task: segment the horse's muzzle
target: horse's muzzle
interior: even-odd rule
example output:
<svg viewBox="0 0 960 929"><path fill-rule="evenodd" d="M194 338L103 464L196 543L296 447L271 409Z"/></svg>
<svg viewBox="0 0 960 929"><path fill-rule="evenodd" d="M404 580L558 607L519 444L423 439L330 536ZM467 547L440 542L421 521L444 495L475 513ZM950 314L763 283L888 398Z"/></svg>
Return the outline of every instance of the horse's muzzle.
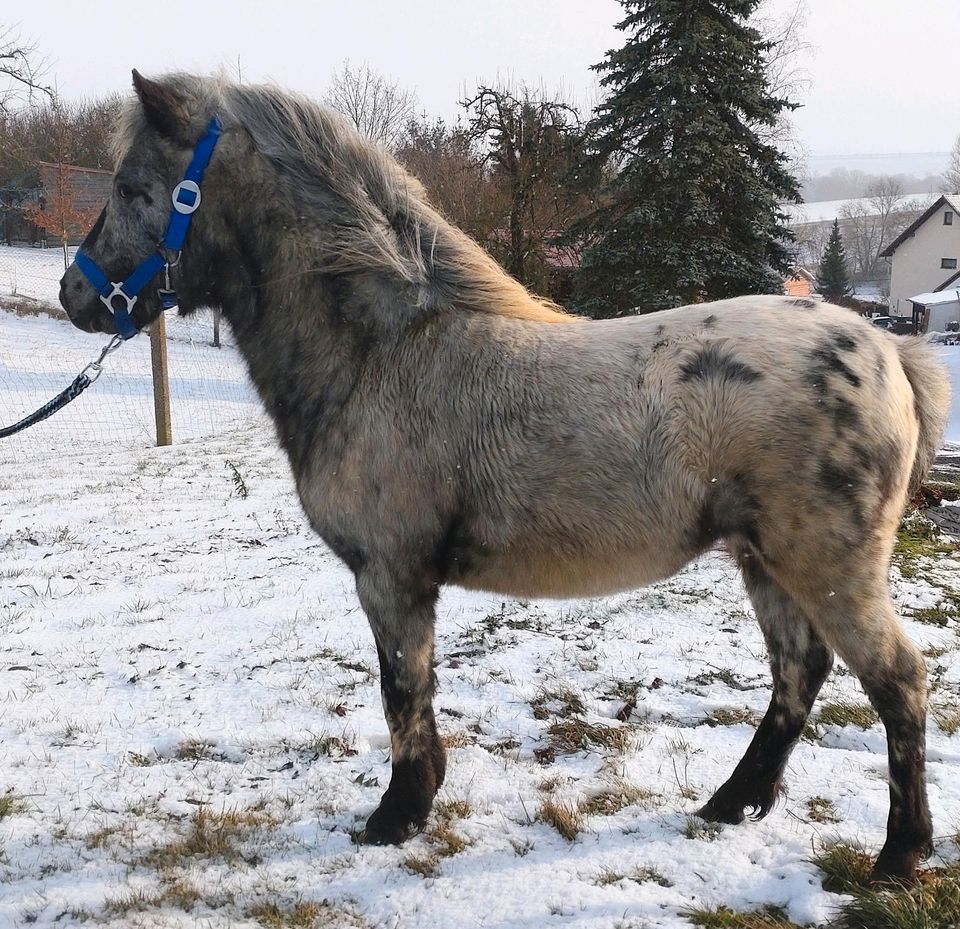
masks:
<svg viewBox="0 0 960 929"><path fill-rule="evenodd" d="M73 325L85 332L115 334L117 330L111 315L90 285L75 266L71 266L60 279L59 301Z"/></svg>

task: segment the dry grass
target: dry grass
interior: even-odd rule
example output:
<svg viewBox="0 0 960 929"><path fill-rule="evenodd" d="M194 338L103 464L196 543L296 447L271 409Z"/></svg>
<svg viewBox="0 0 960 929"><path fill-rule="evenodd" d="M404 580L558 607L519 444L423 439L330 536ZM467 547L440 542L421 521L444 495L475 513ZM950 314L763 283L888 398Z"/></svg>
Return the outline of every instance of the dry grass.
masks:
<svg viewBox="0 0 960 929"><path fill-rule="evenodd" d="M756 725L759 721L757 715L747 707L731 709L723 708L712 710L705 720L707 725L712 727L721 726L731 726L741 724Z"/></svg>
<svg viewBox="0 0 960 929"><path fill-rule="evenodd" d="M826 798L817 796L808 799L806 803L807 811L807 817L810 821L824 824L831 823L839 823L841 819L832 801Z"/></svg>
<svg viewBox="0 0 960 929"><path fill-rule="evenodd" d="M28 807L21 797L12 790L9 790L0 796L0 821L12 816L21 815L28 811Z"/></svg>
<svg viewBox="0 0 960 929"><path fill-rule="evenodd" d="M824 704L818 714L816 720L816 725L836 725L842 727L850 725L856 726L862 729L867 729L876 724L879 720L876 710L868 704L858 704L843 702L837 702Z"/></svg>
<svg viewBox="0 0 960 929"><path fill-rule="evenodd" d="M624 880L639 883L654 883L662 887L670 887L674 884L653 867L644 866L636 868L629 872L620 872L610 868L605 868L600 871L594 881L599 886L606 886L619 883Z"/></svg>
<svg viewBox="0 0 960 929"><path fill-rule="evenodd" d="M852 895L853 899L844 904L833 926L837 929L946 929L960 925L960 863L923 870L916 882L908 885L873 886L870 882L872 860L862 849L837 843L825 850L813 860L825 874L824 889Z"/></svg>
<svg viewBox="0 0 960 929"><path fill-rule="evenodd" d="M770 906L751 912L736 912L725 906L713 909L694 909L681 912L693 925L709 929L801 929L796 923L791 922L781 908Z"/></svg>
<svg viewBox="0 0 960 929"><path fill-rule="evenodd" d="M584 715L586 708L580 696L569 688L563 687L558 687L553 689L543 688L538 691L537 695L531 702L532 713L535 719L544 720L552 716L562 718Z"/></svg>
<svg viewBox="0 0 960 929"><path fill-rule="evenodd" d="M439 875L441 862L445 859L460 853L473 843L459 835L452 826L456 820L465 818L472 813L472 807L468 801L464 799L438 801L434 807L434 822L423 835L429 848L422 854L413 854L405 857L401 863L404 868L423 877L435 877Z"/></svg>
<svg viewBox="0 0 960 929"><path fill-rule="evenodd" d="M36 317L45 316L60 319L67 319L65 311L61 308L51 303L47 303L25 295L3 295L0 299L0 309L13 312L17 317Z"/></svg>
<svg viewBox="0 0 960 929"><path fill-rule="evenodd" d="M218 813L202 808L191 816L188 832L181 838L152 850L143 862L157 868L165 869L185 865L190 858L214 858L230 861L242 858L249 861L252 857L241 854L241 846L254 840L265 832L272 830L276 824L274 818L261 809L251 808L244 810L224 810Z"/></svg>
<svg viewBox="0 0 960 929"><path fill-rule="evenodd" d="M202 899L202 895L192 885L181 880L175 880L166 884L159 890L152 892L137 890L118 897L108 898L103 909L104 914L110 916L122 916L165 908L174 908L188 913Z"/></svg>
<svg viewBox="0 0 960 929"><path fill-rule="evenodd" d="M302 901L291 906L285 906L275 901L270 901L257 904L247 910L246 916L255 920L266 929L363 929L367 924L358 917L327 901L316 902Z"/></svg>
<svg viewBox="0 0 960 929"><path fill-rule="evenodd" d="M953 705L947 705L937 704L930 707L931 715L938 728L947 735L951 736L960 731L960 707Z"/></svg>
<svg viewBox="0 0 960 929"><path fill-rule="evenodd" d="M621 781L583 800L579 805L579 811L585 815L612 815L632 805L639 805L645 809L654 808L662 797L659 793L643 788L634 786Z"/></svg>
<svg viewBox="0 0 960 929"><path fill-rule="evenodd" d="M583 750L588 751L595 747L605 748L620 753L627 752L633 743L633 737L630 730L624 727L590 723L576 718L554 722L548 729L548 733L556 750L567 753L572 753Z"/></svg>
<svg viewBox="0 0 960 929"><path fill-rule="evenodd" d="M541 805L538 815L538 819L554 827L561 836L569 841L574 841L581 832L583 825L583 817L578 807L573 805L549 798Z"/></svg>

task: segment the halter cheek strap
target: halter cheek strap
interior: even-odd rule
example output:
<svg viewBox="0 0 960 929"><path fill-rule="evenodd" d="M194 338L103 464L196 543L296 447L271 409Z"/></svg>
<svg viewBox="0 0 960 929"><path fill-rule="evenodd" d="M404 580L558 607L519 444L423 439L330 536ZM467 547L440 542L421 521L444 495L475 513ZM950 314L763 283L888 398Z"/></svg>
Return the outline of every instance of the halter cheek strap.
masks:
<svg viewBox="0 0 960 929"><path fill-rule="evenodd" d="M193 215L199 207L202 199L200 185L223 128L217 118L213 116L204 135L198 142L183 179L172 191L172 208L166 232L156 251L143 260L124 282L112 282L97 264L79 248L73 261L97 291L101 300L112 314L118 334L125 340L134 337L139 331L132 321L131 315L140 293L161 270L166 274L165 286L159 290L163 310L177 306L177 298L169 283L170 265L161 248L176 254L179 259Z"/></svg>

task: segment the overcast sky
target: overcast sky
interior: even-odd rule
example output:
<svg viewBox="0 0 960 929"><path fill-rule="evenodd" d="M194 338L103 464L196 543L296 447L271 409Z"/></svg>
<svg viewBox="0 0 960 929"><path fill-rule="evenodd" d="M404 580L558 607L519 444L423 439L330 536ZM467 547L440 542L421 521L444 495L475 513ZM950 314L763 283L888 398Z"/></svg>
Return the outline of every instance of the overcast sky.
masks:
<svg viewBox="0 0 960 929"><path fill-rule="evenodd" d="M127 89L132 66L150 75L171 69L236 71L238 59L245 81L271 80L319 97L340 62L366 63L416 91L423 111L454 118L458 99L478 82L508 77L564 90L580 104L592 100L596 88L589 67L622 40L613 26L623 12L617 0L273 0L156 0L101 0L85 5L59 0L17 3L14 24L46 56L61 93L69 98ZM810 154L946 151L960 132L960 97L957 75L960 0L807 0L810 85L794 118L800 140ZM774 9L791 7L796 0L769 0Z"/></svg>

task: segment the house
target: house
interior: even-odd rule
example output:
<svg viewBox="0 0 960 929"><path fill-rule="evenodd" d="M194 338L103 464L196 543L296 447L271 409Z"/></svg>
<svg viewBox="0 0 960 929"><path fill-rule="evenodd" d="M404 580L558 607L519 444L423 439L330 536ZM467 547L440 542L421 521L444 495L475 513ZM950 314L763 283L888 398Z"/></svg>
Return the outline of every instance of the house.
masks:
<svg viewBox="0 0 960 929"><path fill-rule="evenodd" d="M948 288L940 291L925 293L913 296L910 301L913 308L914 332L933 332L956 331L956 327L960 326L960 291L956 288ZM960 277L959 273L954 278Z"/></svg>
<svg viewBox="0 0 960 929"><path fill-rule="evenodd" d="M940 292L957 279L960 268L960 195L950 194L941 196L880 253L892 261L890 292L890 315L906 316L913 312L913 298L917 295L927 295Z"/></svg>
<svg viewBox="0 0 960 929"><path fill-rule="evenodd" d="M112 187L112 172L107 170L44 162L39 162L40 194L39 204L41 208L69 213L71 218L67 223L70 243L75 244L82 240L86 232L109 198Z"/></svg>
<svg viewBox="0 0 960 929"><path fill-rule="evenodd" d="M815 292L815 275L806 269L801 267L794 268L784 281L784 291L788 296L803 297L809 296Z"/></svg>

